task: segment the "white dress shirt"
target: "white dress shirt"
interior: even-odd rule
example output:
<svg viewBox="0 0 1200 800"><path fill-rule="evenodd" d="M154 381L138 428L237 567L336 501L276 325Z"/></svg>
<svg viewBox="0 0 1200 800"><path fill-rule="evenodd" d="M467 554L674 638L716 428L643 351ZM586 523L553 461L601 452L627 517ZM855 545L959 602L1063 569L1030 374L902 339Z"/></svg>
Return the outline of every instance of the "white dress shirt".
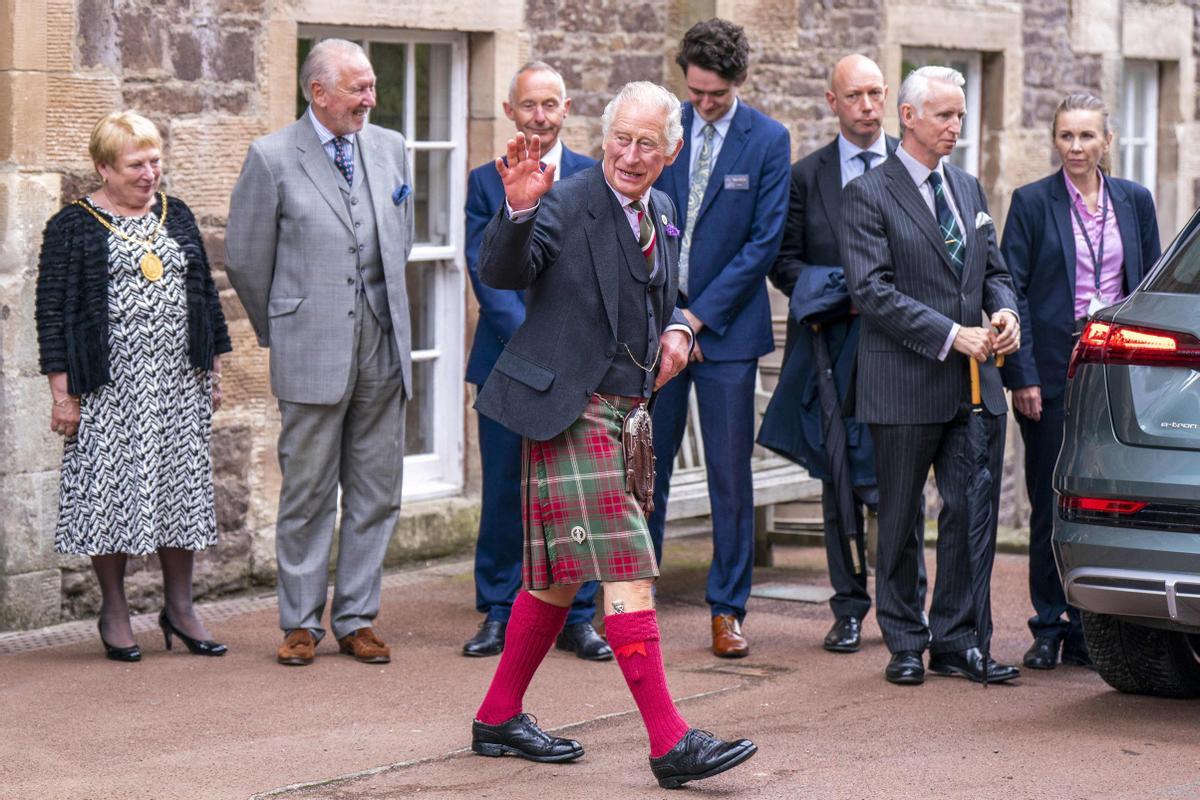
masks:
<svg viewBox="0 0 1200 800"><path fill-rule="evenodd" d="M713 125L715 131L712 142L710 158L710 166L715 165L733 118L737 110L739 101L735 98L734 102L724 115L711 123L707 123L693 107L694 115L692 126L691 143L689 167L689 178L694 172L704 138L703 131L707 124Z"/></svg>
<svg viewBox="0 0 1200 800"><path fill-rule="evenodd" d="M866 148L862 148L850 142L840 131L837 138L841 173L841 182L843 187L852 180L865 173L866 168L861 159L857 158L859 153L867 151L877 154L878 158L872 160L872 169L878 166L888 159L886 143L886 137L881 129L876 141Z"/></svg>

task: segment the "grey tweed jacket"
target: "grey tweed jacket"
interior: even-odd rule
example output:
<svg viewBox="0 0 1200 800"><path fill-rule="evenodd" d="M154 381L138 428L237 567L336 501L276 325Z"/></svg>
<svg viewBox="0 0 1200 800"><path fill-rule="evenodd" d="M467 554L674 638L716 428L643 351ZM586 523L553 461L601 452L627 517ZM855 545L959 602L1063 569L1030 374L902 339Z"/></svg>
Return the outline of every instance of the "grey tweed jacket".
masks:
<svg viewBox="0 0 1200 800"><path fill-rule="evenodd" d="M978 215L987 212L986 200L977 179L947 163L944 167L946 179L964 224L965 262L961 275L949 259L937 222L901 160L893 158L849 183L843 191L840 239L845 271L854 305L864 320L858 350L855 416L862 422L881 424L923 424L947 422L955 416L967 391L967 358L952 349L943 362L937 358L954 324L979 326L983 315L1017 307L1013 285L998 248L994 223ZM1007 412L999 372L990 361L981 368L982 396L987 410L996 416Z"/></svg>
<svg viewBox="0 0 1200 800"><path fill-rule="evenodd" d="M346 390L354 350L355 300L356 240L333 166L306 114L289 126L252 142L232 194L226 237L227 274L247 312L261 346L270 347L271 388L278 398L295 403L330 404L338 402ZM400 189L411 182L402 134L369 124L356 135L356 160L362 158L374 211L391 315L406 395L411 397L410 324L405 269L413 241L412 195L402 196Z"/></svg>

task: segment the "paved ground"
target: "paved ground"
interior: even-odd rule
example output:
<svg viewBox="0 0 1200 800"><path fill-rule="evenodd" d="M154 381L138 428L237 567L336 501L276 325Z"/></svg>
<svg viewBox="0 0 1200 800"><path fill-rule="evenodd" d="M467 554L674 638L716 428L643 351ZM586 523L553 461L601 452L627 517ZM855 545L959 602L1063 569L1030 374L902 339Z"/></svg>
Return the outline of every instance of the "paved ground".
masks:
<svg viewBox="0 0 1200 800"><path fill-rule="evenodd" d="M830 621L825 606L753 598L746 629L754 649L744 662L717 661L708 654L703 582L707 548L703 538L670 541L659 594L670 685L691 724L728 736L749 735L761 752L743 767L675 794L656 789L645 762L645 734L615 665L587 663L553 652L534 682L526 705L545 727L567 732L588 748L583 760L558 767L469 755L469 722L496 662L461 658L457 649L476 624L468 565L459 561L390 577L379 626L396 654L391 666L358 665L325 642L314 667L284 668L273 664L275 616L269 601L217 605L207 609L213 628L232 648L223 660L165 652L156 631L138 634L146 657L128 667L104 660L94 639L0 656L0 798L401 798L597 797L910 798L1108 798L1130 800L1200 797L1197 704L1131 697L1111 692L1094 673L1073 667L1026 675L1017 685L982 688L961 680L932 678L921 688L892 687L881 678L887 656L873 618L868 620L866 646L857 655L828 655L818 645ZM1000 556L995 580L996 657L1017 662L1026 645L1024 559ZM823 553L813 548L779 548L776 568L758 572L756 581L822 585ZM77 627L0 641L0 653L71 638Z"/></svg>

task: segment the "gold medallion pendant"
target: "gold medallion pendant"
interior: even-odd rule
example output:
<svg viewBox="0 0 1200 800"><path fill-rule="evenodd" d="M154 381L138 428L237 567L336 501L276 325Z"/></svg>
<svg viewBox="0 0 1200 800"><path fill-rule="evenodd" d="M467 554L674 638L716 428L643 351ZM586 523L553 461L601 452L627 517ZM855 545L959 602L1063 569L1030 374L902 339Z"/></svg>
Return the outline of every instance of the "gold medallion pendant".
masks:
<svg viewBox="0 0 1200 800"><path fill-rule="evenodd" d="M156 282L163 276L163 264L160 258L156 254L151 251L147 251L140 260L140 268L142 273L147 280L151 282Z"/></svg>

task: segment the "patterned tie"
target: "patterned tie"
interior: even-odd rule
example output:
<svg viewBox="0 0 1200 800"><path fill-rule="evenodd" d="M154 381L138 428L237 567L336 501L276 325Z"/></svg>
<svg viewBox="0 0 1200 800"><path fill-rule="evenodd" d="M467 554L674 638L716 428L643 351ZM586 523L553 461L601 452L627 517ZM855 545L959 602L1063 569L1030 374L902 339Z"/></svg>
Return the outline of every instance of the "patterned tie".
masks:
<svg viewBox="0 0 1200 800"><path fill-rule="evenodd" d="M880 154L872 151L864 150L853 156L864 164L864 173L872 168L872 161L875 159L880 157Z"/></svg>
<svg viewBox="0 0 1200 800"><path fill-rule="evenodd" d="M696 221L711 172L712 161L711 156L715 127L709 122L702 131L703 139L690 185L685 226L681 244L679 260L679 290L686 296L688 292L689 254L691 241Z"/></svg>
<svg viewBox="0 0 1200 800"><path fill-rule="evenodd" d="M653 274L654 268L654 252L656 237L656 230L645 211L645 207L640 199L631 203L630 207L636 211L639 227L639 245L646 260L649 274Z"/></svg>
<svg viewBox="0 0 1200 800"><path fill-rule="evenodd" d="M941 175L935 171L930 173L928 180L933 190L936 214L939 225L947 250L950 259L960 273L964 265L964 245L962 233L956 220L950 209L944 194L944 183Z"/></svg>
<svg viewBox="0 0 1200 800"><path fill-rule="evenodd" d="M346 180L347 184L352 186L353 172L353 162L349 154L348 149L349 141L345 138L340 136L333 139L335 150L334 161L335 165Z"/></svg>

